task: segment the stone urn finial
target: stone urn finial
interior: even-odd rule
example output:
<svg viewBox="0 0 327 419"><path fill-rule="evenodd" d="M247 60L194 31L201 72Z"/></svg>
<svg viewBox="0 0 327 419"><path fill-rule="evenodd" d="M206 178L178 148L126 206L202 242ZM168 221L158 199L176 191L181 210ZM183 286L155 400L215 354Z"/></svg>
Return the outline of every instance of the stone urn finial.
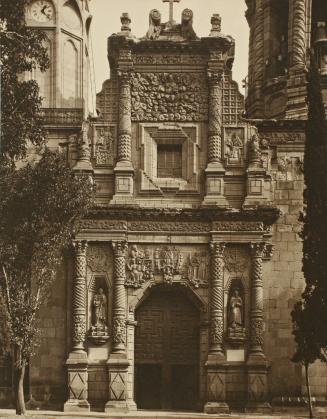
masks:
<svg viewBox="0 0 327 419"><path fill-rule="evenodd" d="M129 33L131 32L130 23L131 25L131 20L128 13L122 13L122 15L120 19L121 21L122 26L121 27L121 32L125 32Z"/></svg>
<svg viewBox="0 0 327 419"><path fill-rule="evenodd" d="M221 32L221 16L218 14L213 14L211 18L211 23L212 27L210 32L210 36L219 36Z"/></svg>

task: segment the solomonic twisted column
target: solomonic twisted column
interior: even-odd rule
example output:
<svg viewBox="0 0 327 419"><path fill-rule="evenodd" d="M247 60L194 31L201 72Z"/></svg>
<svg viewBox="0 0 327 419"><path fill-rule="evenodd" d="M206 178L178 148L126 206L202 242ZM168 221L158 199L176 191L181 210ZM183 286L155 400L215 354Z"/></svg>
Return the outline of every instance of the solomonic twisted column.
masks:
<svg viewBox="0 0 327 419"><path fill-rule="evenodd" d="M113 320L113 353L125 353L126 349L126 316L127 304L125 284L125 269L127 246L127 241L120 241L118 242L113 242L112 244L114 252L114 297Z"/></svg>
<svg viewBox="0 0 327 419"><path fill-rule="evenodd" d="M119 102L119 126L118 149L118 162L131 162L131 97L130 74L127 72L119 72L119 85L120 89Z"/></svg>
<svg viewBox="0 0 327 419"><path fill-rule="evenodd" d="M76 241L73 243L75 251L75 271L73 295L73 352L85 351L83 345L84 343L86 331L86 259L87 241Z"/></svg>
<svg viewBox="0 0 327 419"><path fill-rule="evenodd" d="M212 260L211 265L211 277L210 300L210 353L224 356L223 347L223 300L224 296L223 281L223 258L225 246L225 243L211 243L211 256Z"/></svg>
<svg viewBox="0 0 327 419"><path fill-rule="evenodd" d="M291 68L300 69L305 69L306 41L306 0L293 0L292 14L293 18L292 25L292 34L291 57Z"/></svg>
<svg viewBox="0 0 327 419"><path fill-rule="evenodd" d="M252 257L252 272L251 295L250 329L250 354L263 356L263 351L262 347L263 343L263 290L262 267L262 260L266 245L265 243L261 242L259 243L251 243Z"/></svg>
<svg viewBox="0 0 327 419"><path fill-rule="evenodd" d="M222 119L221 111L222 105L221 90L221 74L212 72L208 72L209 92L209 114L208 137L208 163L221 163L222 135L222 124L221 117Z"/></svg>

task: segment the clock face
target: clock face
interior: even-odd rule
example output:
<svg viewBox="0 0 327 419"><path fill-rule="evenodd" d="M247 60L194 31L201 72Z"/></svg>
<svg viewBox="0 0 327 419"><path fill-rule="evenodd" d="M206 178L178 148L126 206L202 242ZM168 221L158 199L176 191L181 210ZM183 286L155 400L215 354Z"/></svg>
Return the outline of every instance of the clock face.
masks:
<svg viewBox="0 0 327 419"><path fill-rule="evenodd" d="M43 23L53 21L54 17L54 9L52 3L48 0L38 0L34 2L33 2L30 8L30 14L33 20Z"/></svg>

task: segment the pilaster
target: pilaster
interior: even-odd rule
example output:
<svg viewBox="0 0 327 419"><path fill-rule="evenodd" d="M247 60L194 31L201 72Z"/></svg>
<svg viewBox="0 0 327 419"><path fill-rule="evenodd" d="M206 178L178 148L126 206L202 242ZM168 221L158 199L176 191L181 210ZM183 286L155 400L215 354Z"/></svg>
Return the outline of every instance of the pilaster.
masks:
<svg viewBox="0 0 327 419"><path fill-rule="evenodd" d="M125 285L125 270L127 247L127 241L118 241L112 243L114 254L114 266L113 309L113 345L111 353L107 363L109 386L109 399L105 407L105 412L126 412L130 410L128 399L128 370L129 362L127 357L126 346L127 333L126 325L127 299Z"/></svg>
<svg viewBox="0 0 327 419"><path fill-rule="evenodd" d="M68 374L68 380L69 398L64 406L64 411L90 411L90 406L87 400L88 394L88 379L87 366L88 364L87 355L84 349L84 344L86 332L86 261L87 241L76 241L73 243L75 251L75 272L73 286L73 305L72 309L73 313L72 320L73 324L72 337L73 347L66 362Z"/></svg>
<svg viewBox="0 0 327 419"><path fill-rule="evenodd" d="M248 402L246 407L246 411L254 412L265 412L271 410L271 405L267 402L268 388L268 371L269 365L263 351L263 289L262 266L262 262L266 246L265 242L251 243L252 265L251 300L250 323L250 337L249 354L247 362L248 384Z"/></svg>
<svg viewBox="0 0 327 419"><path fill-rule="evenodd" d="M224 180L225 170L222 163L222 96L222 73L220 69L214 68L215 64L209 62L208 67L209 102L208 142L208 163L205 171L206 175L206 195L202 204L205 206L210 205L228 207L228 202L224 195Z"/></svg>
<svg viewBox="0 0 327 419"><path fill-rule="evenodd" d="M204 408L205 413L216 413L229 412L229 408L226 402L226 375L227 365L223 347L223 332L224 328L223 311L224 288L223 287L223 259L225 243L212 242L211 245L211 273L210 296L210 321L209 344L209 352L208 359L206 363L207 377L207 401Z"/></svg>

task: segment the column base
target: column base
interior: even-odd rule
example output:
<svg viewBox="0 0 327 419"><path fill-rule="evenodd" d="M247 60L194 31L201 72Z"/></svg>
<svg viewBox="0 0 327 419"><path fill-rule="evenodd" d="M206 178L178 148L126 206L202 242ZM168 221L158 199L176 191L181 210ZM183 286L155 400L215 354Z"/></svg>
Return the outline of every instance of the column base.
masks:
<svg viewBox="0 0 327 419"><path fill-rule="evenodd" d="M87 400L82 400L70 399L64 403L64 412L89 412L90 410L90 405Z"/></svg>
<svg viewBox="0 0 327 419"><path fill-rule="evenodd" d="M204 407L204 413L211 414L217 414L224 413L228 414L230 411L228 404L224 402L207 402Z"/></svg>
<svg viewBox="0 0 327 419"><path fill-rule="evenodd" d="M137 409L136 403L133 401L117 401L111 400L106 403L104 411L107 413L119 413L117 414L132 412L132 411L136 411Z"/></svg>
<svg viewBox="0 0 327 419"><path fill-rule="evenodd" d="M266 402L258 402L250 401L252 402L248 402L245 408L245 412L248 413L262 413L267 414L271 413L272 409L270 403Z"/></svg>

